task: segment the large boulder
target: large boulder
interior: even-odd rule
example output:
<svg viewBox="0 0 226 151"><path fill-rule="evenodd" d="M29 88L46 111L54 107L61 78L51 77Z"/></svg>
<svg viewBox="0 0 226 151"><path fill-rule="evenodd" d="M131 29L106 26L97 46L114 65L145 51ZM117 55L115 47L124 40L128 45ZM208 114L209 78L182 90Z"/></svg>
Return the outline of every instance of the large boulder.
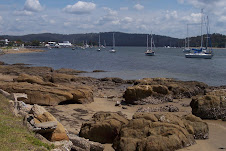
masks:
<svg viewBox="0 0 226 151"><path fill-rule="evenodd" d="M121 112L97 112L97 113L93 115L92 120L88 122L83 124L80 131L79 136L82 137L86 138L92 141L103 143L113 143L114 140L119 133L123 125L128 123L128 120L123 116Z"/></svg>
<svg viewBox="0 0 226 151"><path fill-rule="evenodd" d="M34 132L38 132L43 136L50 141L56 141L69 140L65 129L61 123L59 123L55 117L44 109L44 108L38 105L35 105L31 108L30 113L32 115L29 115L25 117L25 121L30 123L29 124L34 128L32 129L36 131ZM37 129L41 129L38 131L37 130Z"/></svg>
<svg viewBox="0 0 226 151"><path fill-rule="evenodd" d="M75 103L83 104L93 102L93 92L91 88L85 86L76 88L74 87L67 87L62 85L52 86L45 85L33 84L25 82L0 82L0 88L8 92L13 93L26 93L28 97L29 98L25 100L25 103L31 104L48 105L69 104L77 104Z"/></svg>
<svg viewBox="0 0 226 151"><path fill-rule="evenodd" d="M167 87L163 85L134 85L136 86L128 87L124 94L124 96L126 103L133 104L144 104L144 103L148 104L156 102L158 102L159 99L161 103L164 102L171 100L170 97L169 92Z"/></svg>
<svg viewBox="0 0 226 151"><path fill-rule="evenodd" d="M139 113L135 113L132 120L130 120L128 124L123 126L118 137L114 140L113 146L116 151L128 151L126 150L134 151L138 150L147 151L172 151L195 144L194 136L199 135L200 138L207 138L206 136L201 137L201 134L208 136L208 125L204 123L199 119L194 118L190 118L190 120L186 120L184 116L183 118L170 114L161 114ZM193 128L198 124L193 122L203 123L204 127L200 126L199 128L195 129ZM202 133L199 131L205 131Z"/></svg>
<svg viewBox="0 0 226 151"><path fill-rule="evenodd" d="M195 97L194 96L190 104L190 105L192 109L192 113L197 116L203 119L220 119L225 120L226 112L226 91L224 90L215 90L211 92L210 92L203 96Z"/></svg>

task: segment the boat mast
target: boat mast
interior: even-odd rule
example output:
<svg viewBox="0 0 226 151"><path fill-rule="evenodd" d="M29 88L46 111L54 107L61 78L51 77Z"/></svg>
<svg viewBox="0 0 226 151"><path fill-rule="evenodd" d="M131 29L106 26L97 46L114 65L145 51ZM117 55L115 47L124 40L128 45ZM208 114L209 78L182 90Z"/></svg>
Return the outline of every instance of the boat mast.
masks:
<svg viewBox="0 0 226 151"><path fill-rule="evenodd" d="M115 46L115 41L114 32L113 35L113 49Z"/></svg>
<svg viewBox="0 0 226 151"><path fill-rule="evenodd" d="M98 41L99 45L99 49L100 47L100 33L99 36L99 43Z"/></svg>
<svg viewBox="0 0 226 151"><path fill-rule="evenodd" d="M153 39L152 34L151 32L151 51L152 49Z"/></svg>
<svg viewBox="0 0 226 151"><path fill-rule="evenodd" d="M148 49L148 33L147 35L147 51Z"/></svg>
<svg viewBox="0 0 226 151"><path fill-rule="evenodd" d="M201 9L201 48L202 50L203 42L203 36L202 32L203 20L203 9Z"/></svg>
<svg viewBox="0 0 226 151"><path fill-rule="evenodd" d="M187 24L187 44L188 50L190 46L189 41L189 36L188 25L190 24Z"/></svg>

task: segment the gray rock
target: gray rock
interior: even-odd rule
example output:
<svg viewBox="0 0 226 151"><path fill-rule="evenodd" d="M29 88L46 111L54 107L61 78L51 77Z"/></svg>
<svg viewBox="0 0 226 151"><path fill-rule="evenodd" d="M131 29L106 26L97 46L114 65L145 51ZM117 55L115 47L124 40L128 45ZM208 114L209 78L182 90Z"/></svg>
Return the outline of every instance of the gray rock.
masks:
<svg viewBox="0 0 226 151"><path fill-rule="evenodd" d="M23 93L12 93L12 97L13 97L15 101L23 101L27 99L28 99L27 94Z"/></svg>
<svg viewBox="0 0 226 151"><path fill-rule="evenodd" d="M72 141L73 145L72 149L76 150L77 151L102 151L104 150L104 146L102 144L95 142L90 141L84 138L78 137L79 136L72 134L67 135L69 136L69 140Z"/></svg>
<svg viewBox="0 0 226 151"><path fill-rule="evenodd" d="M31 108L31 109L29 113L33 114L35 118L36 117L39 115L41 115L46 112L47 112L44 108L36 104Z"/></svg>
<svg viewBox="0 0 226 151"><path fill-rule="evenodd" d="M73 147L73 143L71 141L67 141L66 140L62 141L58 141L53 143L56 148L51 150L52 151L71 151L72 147Z"/></svg>
<svg viewBox="0 0 226 151"><path fill-rule="evenodd" d="M35 124L34 125L34 129L33 130L34 132L42 134L43 133L47 133L52 132L56 129L57 125L57 121L48 121L50 122L46 122Z"/></svg>

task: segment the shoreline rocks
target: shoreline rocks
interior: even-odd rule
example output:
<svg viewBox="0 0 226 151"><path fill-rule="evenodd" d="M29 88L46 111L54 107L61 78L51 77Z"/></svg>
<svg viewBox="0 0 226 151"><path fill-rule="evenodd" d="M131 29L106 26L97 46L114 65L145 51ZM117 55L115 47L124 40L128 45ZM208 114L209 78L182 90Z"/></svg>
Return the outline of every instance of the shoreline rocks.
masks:
<svg viewBox="0 0 226 151"><path fill-rule="evenodd" d="M200 120L197 120L198 123L194 123L191 119L191 121L186 120L186 117L180 117L170 114L161 114L135 113L132 120L131 119L128 125L124 125L115 141L114 140L113 146L116 151L125 151L129 150L133 151L137 150L141 150L150 151L148 150L157 151L173 151L182 148L190 146L195 144L195 138L202 138L206 139L208 135L208 125ZM195 129L196 124L200 124L201 126ZM202 135L202 134L206 136L195 137L193 136ZM197 117L192 117L195 119ZM197 133L200 132L202 133Z"/></svg>
<svg viewBox="0 0 226 151"><path fill-rule="evenodd" d="M226 119L226 90L224 89L220 89L222 90L214 90L210 92L203 96L195 97L192 100L190 104L190 105L192 109L192 114L193 114L203 119L213 119L217 120L218 119L222 119L224 122Z"/></svg>
<svg viewBox="0 0 226 151"><path fill-rule="evenodd" d="M200 94L204 94L206 90L205 90L208 86L203 83L199 82L197 82L191 81L193 82L177 81L172 79L158 78L154 78L152 79L147 79L137 80L134 84L136 85L127 88L123 96L125 98L125 102L129 104L133 104L137 105L137 104L141 105L148 104L160 104L166 102L170 102L174 99L189 97L187 98Z"/></svg>
<svg viewBox="0 0 226 151"><path fill-rule="evenodd" d="M99 112L95 113L90 121L86 123L83 123L78 136L83 137L92 141L103 143L113 143L114 140L117 135L118 135L120 130L123 125L128 123L128 120L123 116L121 112L113 113L115 112Z"/></svg>

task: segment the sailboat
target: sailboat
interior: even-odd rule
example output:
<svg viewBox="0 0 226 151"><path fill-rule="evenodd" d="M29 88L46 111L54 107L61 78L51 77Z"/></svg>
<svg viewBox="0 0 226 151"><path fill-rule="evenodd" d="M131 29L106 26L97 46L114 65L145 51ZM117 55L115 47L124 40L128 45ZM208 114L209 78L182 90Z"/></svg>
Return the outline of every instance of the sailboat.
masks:
<svg viewBox="0 0 226 151"><path fill-rule="evenodd" d="M105 49L106 47L106 43L104 39L104 45L101 46L101 48Z"/></svg>
<svg viewBox="0 0 226 151"><path fill-rule="evenodd" d="M185 39L185 46L183 50L184 53L188 53L191 52L190 46L189 43L190 43L188 35L188 23L187 26L187 37ZM186 46L186 44L187 44L187 45Z"/></svg>
<svg viewBox="0 0 226 151"><path fill-rule="evenodd" d="M114 53L116 52L115 47L115 41L114 32L113 34L113 46L111 50L109 50L109 52Z"/></svg>
<svg viewBox="0 0 226 151"><path fill-rule="evenodd" d="M203 24L203 8L201 11L201 47L198 49L191 49L195 52L191 53L185 54L185 57L188 58L198 58L211 59L213 57L212 48L210 49L212 50L207 51L208 47L208 46L207 44L205 49L204 47L203 49L203 37L202 30L203 26L202 28ZM207 18L207 37L208 37L207 41L209 41L210 40L209 35L209 24L208 15ZM208 44L208 42L206 43Z"/></svg>
<svg viewBox="0 0 226 151"><path fill-rule="evenodd" d="M98 45L99 43L99 49L98 47L97 51L101 51L101 47L100 40L100 33L99 36L99 40Z"/></svg>
<svg viewBox="0 0 226 151"><path fill-rule="evenodd" d="M152 34L151 35L151 49L149 49L149 41L148 36L150 35L147 35L147 49L145 53L145 55L150 56L154 56L155 54L156 53L152 50L153 48L153 43L154 45Z"/></svg>

